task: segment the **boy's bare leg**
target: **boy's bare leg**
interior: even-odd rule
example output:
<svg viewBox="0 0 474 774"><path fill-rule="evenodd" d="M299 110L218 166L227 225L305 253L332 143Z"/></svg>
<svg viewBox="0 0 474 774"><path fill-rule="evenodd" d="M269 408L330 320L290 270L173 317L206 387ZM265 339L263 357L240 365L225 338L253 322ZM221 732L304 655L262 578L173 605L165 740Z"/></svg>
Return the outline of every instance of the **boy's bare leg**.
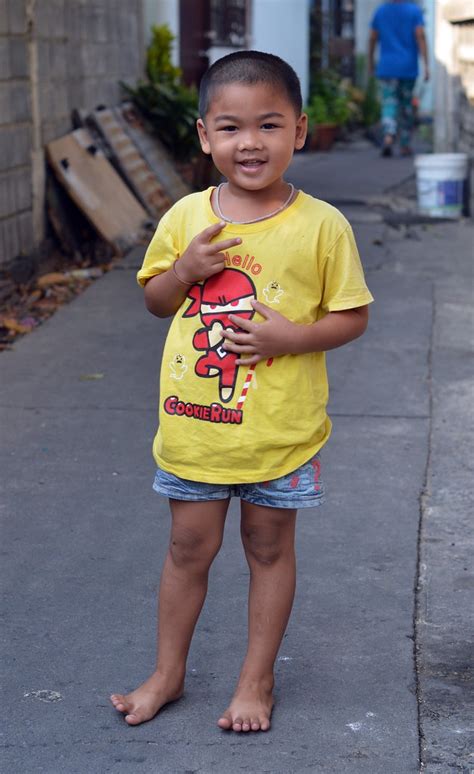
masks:
<svg viewBox="0 0 474 774"><path fill-rule="evenodd" d="M247 652L234 696L228 708L217 722L221 728L237 731L267 731L270 726L270 718L273 705L274 664L291 612L295 589L296 566L294 544L296 510L269 508L255 505L242 501L241 529L242 540L250 570L249 606L249 631Z"/></svg>
<svg viewBox="0 0 474 774"><path fill-rule="evenodd" d="M221 545L228 503L228 499L206 502L190 502L170 500L172 519L170 542L162 573L158 601L158 649L156 670L144 683L128 695L114 694L110 697L113 705L119 711L125 713L125 719L131 726L152 719L164 705L181 697L183 692L187 656L195 626L204 602L207 591L209 568Z"/></svg>

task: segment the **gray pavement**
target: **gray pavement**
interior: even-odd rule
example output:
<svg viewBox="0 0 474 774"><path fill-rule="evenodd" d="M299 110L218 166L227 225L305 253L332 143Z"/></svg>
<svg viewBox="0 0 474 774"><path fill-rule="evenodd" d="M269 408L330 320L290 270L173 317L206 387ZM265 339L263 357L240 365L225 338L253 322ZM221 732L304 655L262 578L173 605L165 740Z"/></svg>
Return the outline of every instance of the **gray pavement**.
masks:
<svg viewBox="0 0 474 774"><path fill-rule="evenodd" d="M472 686L474 553L471 525L472 395L470 304L472 294L473 222L391 227L375 206L361 205L405 185L413 170L411 160L381 160L374 149L361 144L295 158L290 179L314 195L338 202L351 217L374 298L370 327L364 338L329 355L334 433L323 457L330 502L323 508L301 513L298 526L299 582L294 612L277 661L277 704L269 734L235 735L219 731L214 723L230 697L245 647L247 572L239 544L237 503L231 504L224 545L212 569L209 594L190 653L186 696L146 725L130 729L108 704L109 692L133 689L150 672L154 659L155 592L168 535L167 504L151 491L153 469L150 448L155 428L159 356L168 324L147 314L133 276L139 259L135 252L32 334L1 355L2 585L4 596L2 770L9 772L156 774L320 773L387 774L470 772L474 769Z"/></svg>

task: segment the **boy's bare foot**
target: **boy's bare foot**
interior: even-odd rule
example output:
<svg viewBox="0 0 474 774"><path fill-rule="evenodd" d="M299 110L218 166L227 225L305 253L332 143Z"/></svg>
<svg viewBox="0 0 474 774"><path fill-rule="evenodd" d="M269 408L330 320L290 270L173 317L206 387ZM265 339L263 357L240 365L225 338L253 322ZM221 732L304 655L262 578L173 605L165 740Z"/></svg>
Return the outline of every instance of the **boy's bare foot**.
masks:
<svg viewBox="0 0 474 774"><path fill-rule="evenodd" d="M270 727L270 719L274 701L272 692L273 682L267 679L263 681L241 682L238 687L228 708L222 715L218 721L218 725L221 729L239 732L258 731L267 731Z"/></svg>
<svg viewBox="0 0 474 774"><path fill-rule="evenodd" d="M170 680L155 672L152 676L134 691L126 695L112 694L110 699L114 707L120 712L125 713L125 721L131 725L137 725L152 719L164 705L178 699L183 695L184 681Z"/></svg>

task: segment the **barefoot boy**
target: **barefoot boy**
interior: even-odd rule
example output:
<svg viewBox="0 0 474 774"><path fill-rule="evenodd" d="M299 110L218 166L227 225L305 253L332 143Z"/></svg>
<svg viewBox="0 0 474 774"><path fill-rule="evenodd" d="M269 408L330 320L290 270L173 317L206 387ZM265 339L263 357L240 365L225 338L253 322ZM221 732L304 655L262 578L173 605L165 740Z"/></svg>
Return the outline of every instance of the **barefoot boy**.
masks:
<svg viewBox="0 0 474 774"><path fill-rule="evenodd" d="M328 391L324 352L358 338L366 329L370 300L351 229L342 215L332 207L295 189L283 179L295 150L304 146L307 128L298 79L289 65L273 55L243 50L220 59L208 70L201 84L198 130L203 152L211 154L226 183L183 198L162 218L138 275L149 311L160 317L174 316L163 353L160 389L160 427L153 446L158 469L153 488L169 497L172 520L169 548L163 568L159 594L158 655L156 669L144 684L128 695L112 694L112 702L130 725L150 720L166 704L183 694L187 656L193 632L206 596L209 567L220 548L230 496L241 499L241 536L250 572L248 648L233 699L217 721L220 728L238 731L268 731L273 703L274 663L291 612L295 586L294 535L297 509L318 506L323 500L319 452L329 437L331 424L326 412Z"/></svg>

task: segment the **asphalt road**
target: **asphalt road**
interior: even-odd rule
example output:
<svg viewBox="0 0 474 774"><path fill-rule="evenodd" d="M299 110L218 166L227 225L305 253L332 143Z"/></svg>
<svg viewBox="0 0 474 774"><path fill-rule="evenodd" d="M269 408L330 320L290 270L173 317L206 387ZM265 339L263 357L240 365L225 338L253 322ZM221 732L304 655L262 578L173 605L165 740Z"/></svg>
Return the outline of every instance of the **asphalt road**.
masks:
<svg viewBox="0 0 474 774"><path fill-rule="evenodd" d="M268 773L407 774L420 771L420 754L428 773L468 772L472 749L467 688L473 581L471 536L468 531L470 463L467 424L473 413L467 355L470 345L467 313L472 275L472 223L392 229L361 207L352 217L374 299L369 330L361 339L329 355L334 433L322 459L330 499L325 507L300 513L298 525L298 588L294 611L277 661L277 701L270 733L237 735L220 731L215 722L230 699L245 648L247 572L239 542L238 503L231 504L223 547L212 569L209 595L192 644L185 697L145 725L129 728L107 702L110 692L131 690L149 674L154 664L155 594L169 529L167 503L152 492L153 463L150 448L155 429L158 367L167 324L147 314L133 276L138 259L133 255L1 357L2 582L5 619L2 661L4 693L3 770L11 774L106 774L213 774ZM294 182L324 199L324 179L330 184L329 198L348 198L344 170L365 168L363 195L382 193L380 160L373 149L356 149L342 153L299 156L292 172ZM404 179L411 166L391 166L387 186Z"/></svg>

